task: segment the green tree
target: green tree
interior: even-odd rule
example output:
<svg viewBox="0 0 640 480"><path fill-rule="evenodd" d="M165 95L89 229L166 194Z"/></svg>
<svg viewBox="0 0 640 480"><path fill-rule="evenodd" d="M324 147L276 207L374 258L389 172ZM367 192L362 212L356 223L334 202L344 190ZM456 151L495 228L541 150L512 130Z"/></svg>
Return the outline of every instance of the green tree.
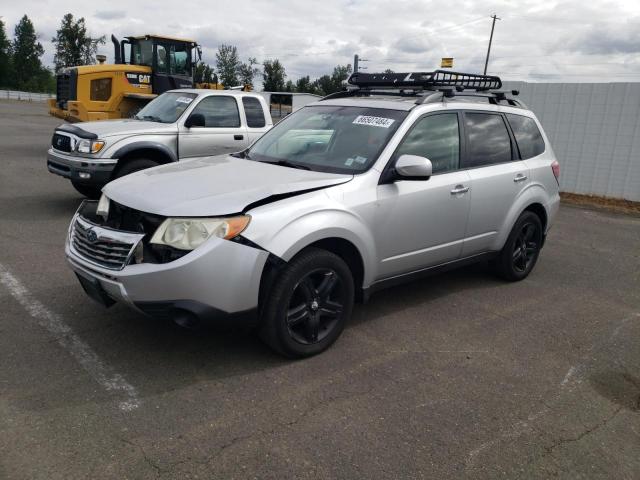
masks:
<svg viewBox="0 0 640 480"><path fill-rule="evenodd" d="M38 40L33 24L26 14L15 27L14 38L12 46L13 58L19 60L13 62L15 75L15 87L21 90L32 91L44 90L46 83L46 75L41 63L40 58L44 53L44 49Z"/></svg>
<svg viewBox="0 0 640 480"><path fill-rule="evenodd" d="M277 58L274 60L266 60L263 64L263 91L283 91L285 88L285 81L286 75L284 67Z"/></svg>
<svg viewBox="0 0 640 480"><path fill-rule="evenodd" d="M52 41L56 48L54 57L55 71L57 72L66 67L81 65L87 65L94 64L98 45L105 43L105 37L93 38L88 35L85 23L85 19L82 17L75 21L72 14L68 12L62 19L60 27Z"/></svg>
<svg viewBox="0 0 640 480"><path fill-rule="evenodd" d="M309 76L304 76L297 79L295 86L295 91L302 93L310 93L315 94L317 90L313 83L311 81Z"/></svg>
<svg viewBox="0 0 640 480"><path fill-rule="evenodd" d="M238 72L241 65L236 47L231 45L222 44L220 45L216 54L216 67L220 80L225 87L230 87L237 86L240 82L238 76Z"/></svg>
<svg viewBox="0 0 640 480"><path fill-rule="evenodd" d="M13 83L12 63L11 52L11 43L7 37L4 22L0 19L0 87L11 87Z"/></svg>
<svg viewBox="0 0 640 480"><path fill-rule="evenodd" d="M257 58L249 57L246 63L241 63L238 68L237 74L239 78L241 84L253 88L253 78L261 72L256 66L258 63Z"/></svg>
<svg viewBox="0 0 640 480"><path fill-rule="evenodd" d="M284 91L289 92L296 92L295 85L292 80L288 80L285 85Z"/></svg>
<svg viewBox="0 0 640 480"><path fill-rule="evenodd" d="M218 83L214 81L215 75L214 69L208 64L200 62L196 67L194 74L194 83Z"/></svg>

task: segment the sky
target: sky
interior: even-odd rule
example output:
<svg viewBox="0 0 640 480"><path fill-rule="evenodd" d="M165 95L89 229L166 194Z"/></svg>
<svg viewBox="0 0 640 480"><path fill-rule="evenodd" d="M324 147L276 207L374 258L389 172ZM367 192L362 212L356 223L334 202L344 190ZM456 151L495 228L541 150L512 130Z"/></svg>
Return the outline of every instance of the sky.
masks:
<svg viewBox="0 0 640 480"><path fill-rule="evenodd" d="M51 41L65 12L84 18L92 36L106 35L107 43L98 50L113 62L113 47L109 39L112 33L119 37L152 33L190 38L202 45L204 62L215 64L215 52L221 43L236 45L242 61L254 56L259 61L278 58L285 66L288 80L308 75L313 78L332 71L335 65L352 64L354 53L370 61L361 63L371 73L389 68L397 72L428 71L438 67L442 57L454 57L454 71L483 72L493 13L501 19L496 22L488 73L500 75L503 79L547 82L640 81L640 1L623 0L507 1L488 0L480 2L449 0L333 0L313 1L278 0L250 0L223 2L215 0L193 0L186 2L163 0L136 2L116 0L89 2L82 0L23 0L19 2L4 2L0 14L11 37L15 25L25 13L32 19L45 51L43 63L51 66L54 51Z"/></svg>

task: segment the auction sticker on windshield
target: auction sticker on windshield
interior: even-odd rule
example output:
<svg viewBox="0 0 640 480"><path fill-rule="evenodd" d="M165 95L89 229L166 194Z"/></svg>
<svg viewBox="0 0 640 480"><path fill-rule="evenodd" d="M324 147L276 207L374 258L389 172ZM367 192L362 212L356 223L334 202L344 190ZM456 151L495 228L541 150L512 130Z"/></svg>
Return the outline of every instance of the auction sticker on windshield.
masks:
<svg viewBox="0 0 640 480"><path fill-rule="evenodd" d="M187 97L180 97L176 99L176 102L182 103L189 104L193 101L193 98Z"/></svg>
<svg viewBox="0 0 640 480"><path fill-rule="evenodd" d="M354 124L363 125L373 126L385 128L389 128L396 120L388 118L380 117L359 115L352 123Z"/></svg>

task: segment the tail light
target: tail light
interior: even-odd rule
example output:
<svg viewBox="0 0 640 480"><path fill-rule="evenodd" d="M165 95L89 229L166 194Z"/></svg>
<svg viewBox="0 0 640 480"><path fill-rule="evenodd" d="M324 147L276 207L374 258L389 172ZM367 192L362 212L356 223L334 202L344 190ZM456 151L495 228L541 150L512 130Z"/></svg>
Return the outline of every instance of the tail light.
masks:
<svg viewBox="0 0 640 480"><path fill-rule="evenodd" d="M552 170L557 182L558 182L559 185L560 168L560 165L558 161L556 160L554 160L551 165Z"/></svg>

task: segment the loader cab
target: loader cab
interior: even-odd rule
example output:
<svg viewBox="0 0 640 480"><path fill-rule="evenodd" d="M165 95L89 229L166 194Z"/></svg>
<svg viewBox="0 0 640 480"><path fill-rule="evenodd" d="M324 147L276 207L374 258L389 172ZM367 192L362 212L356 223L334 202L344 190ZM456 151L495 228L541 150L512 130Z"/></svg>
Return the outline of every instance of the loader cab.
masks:
<svg viewBox="0 0 640 480"><path fill-rule="evenodd" d="M124 63L151 67L151 74L148 80L151 84L153 93L158 95L168 90L179 88L193 88L193 67L196 62L194 55L198 53L196 41L149 35L136 37L126 37L121 43L121 58Z"/></svg>

